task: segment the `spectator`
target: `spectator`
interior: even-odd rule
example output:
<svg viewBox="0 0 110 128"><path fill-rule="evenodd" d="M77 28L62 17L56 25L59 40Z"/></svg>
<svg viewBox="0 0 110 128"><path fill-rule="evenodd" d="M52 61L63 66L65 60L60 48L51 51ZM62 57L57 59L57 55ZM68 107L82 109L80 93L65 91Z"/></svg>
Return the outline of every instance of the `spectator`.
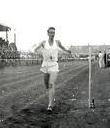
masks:
<svg viewBox="0 0 110 128"><path fill-rule="evenodd" d="M100 50L99 52L99 56L98 54L99 60L99 67L102 68L104 64L103 54Z"/></svg>

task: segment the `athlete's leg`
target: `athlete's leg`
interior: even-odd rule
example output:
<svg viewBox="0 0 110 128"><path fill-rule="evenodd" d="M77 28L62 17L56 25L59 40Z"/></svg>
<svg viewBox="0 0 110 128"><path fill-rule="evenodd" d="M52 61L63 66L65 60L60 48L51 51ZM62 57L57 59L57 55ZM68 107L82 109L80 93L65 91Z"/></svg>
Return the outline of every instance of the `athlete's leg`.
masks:
<svg viewBox="0 0 110 128"><path fill-rule="evenodd" d="M44 73L44 83L47 90L49 87L49 80L50 74L48 73Z"/></svg>
<svg viewBox="0 0 110 128"><path fill-rule="evenodd" d="M99 59L99 68L101 68L101 59Z"/></svg>
<svg viewBox="0 0 110 128"><path fill-rule="evenodd" d="M49 86L49 106L53 106L54 99L55 91L55 83L57 78L58 72L52 72L50 73Z"/></svg>

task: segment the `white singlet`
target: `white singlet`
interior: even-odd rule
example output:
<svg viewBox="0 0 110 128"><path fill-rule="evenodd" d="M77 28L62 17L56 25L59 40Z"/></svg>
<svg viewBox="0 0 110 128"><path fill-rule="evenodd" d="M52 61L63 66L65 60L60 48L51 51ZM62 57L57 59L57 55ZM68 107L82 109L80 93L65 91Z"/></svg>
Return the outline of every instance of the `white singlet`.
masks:
<svg viewBox="0 0 110 128"><path fill-rule="evenodd" d="M50 46L48 41L47 40L44 44L44 47L42 51L43 58L43 62L40 70L45 73L55 72L59 72L59 68L58 64L57 60L58 62L58 45L56 41L54 41L52 46Z"/></svg>

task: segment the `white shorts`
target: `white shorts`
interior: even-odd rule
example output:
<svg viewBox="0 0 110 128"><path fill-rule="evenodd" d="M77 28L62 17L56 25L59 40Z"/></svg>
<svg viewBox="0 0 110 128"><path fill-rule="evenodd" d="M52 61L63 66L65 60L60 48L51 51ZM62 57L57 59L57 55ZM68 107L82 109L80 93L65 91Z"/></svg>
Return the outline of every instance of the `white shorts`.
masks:
<svg viewBox="0 0 110 128"><path fill-rule="evenodd" d="M59 72L59 67L57 62L43 62L40 70L41 71L44 73L58 72Z"/></svg>

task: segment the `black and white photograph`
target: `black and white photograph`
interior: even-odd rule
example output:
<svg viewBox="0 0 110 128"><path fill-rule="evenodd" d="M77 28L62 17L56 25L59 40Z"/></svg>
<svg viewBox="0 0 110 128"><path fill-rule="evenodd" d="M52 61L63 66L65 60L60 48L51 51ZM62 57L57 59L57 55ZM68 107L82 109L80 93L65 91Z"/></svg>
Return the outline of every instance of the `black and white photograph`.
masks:
<svg viewBox="0 0 110 128"><path fill-rule="evenodd" d="M110 128L110 1L108 0L0 0L0 128Z"/></svg>

